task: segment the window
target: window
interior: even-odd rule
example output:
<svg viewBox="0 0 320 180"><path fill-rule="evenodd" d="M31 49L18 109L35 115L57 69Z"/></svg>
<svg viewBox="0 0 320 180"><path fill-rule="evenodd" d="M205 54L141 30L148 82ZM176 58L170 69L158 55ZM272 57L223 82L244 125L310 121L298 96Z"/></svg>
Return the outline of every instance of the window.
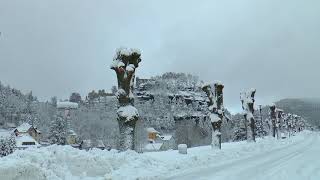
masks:
<svg viewBox="0 0 320 180"><path fill-rule="evenodd" d="M35 142L23 142L22 145L35 145Z"/></svg>

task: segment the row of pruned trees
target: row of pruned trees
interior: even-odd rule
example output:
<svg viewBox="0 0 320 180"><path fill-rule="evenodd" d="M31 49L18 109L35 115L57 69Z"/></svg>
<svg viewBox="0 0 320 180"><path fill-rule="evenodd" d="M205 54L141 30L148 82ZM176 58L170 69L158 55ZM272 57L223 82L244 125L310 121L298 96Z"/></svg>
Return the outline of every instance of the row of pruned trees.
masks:
<svg viewBox="0 0 320 180"><path fill-rule="evenodd" d="M262 137L268 135L279 139L285 137L289 137L295 133L304 130L308 125L305 119L300 116L288 113L286 113L281 109L277 108L275 104L270 104L272 105L265 107L269 110L268 117L265 121L263 121L262 108L261 104L259 107L259 115L257 118L255 111L254 105L255 101L255 96L256 90L252 88L250 91L244 92L240 94L240 99L242 104L244 120L244 125L242 128L236 130L236 138L242 140L241 136L245 135L245 139L249 140L247 141L255 142L256 136ZM265 128L264 124L268 125Z"/></svg>
<svg viewBox="0 0 320 180"><path fill-rule="evenodd" d="M305 119L300 116L294 114L286 113L281 109L277 108L275 104L273 104L269 106L270 109L269 118L266 119L266 123L268 124L269 130L269 134L279 139L285 134L289 137L293 135L295 133L300 132L305 129L309 127Z"/></svg>
<svg viewBox="0 0 320 180"><path fill-rule="evenodd" d="M120 150L135 149L134 139L135 135L134 132L139 116L138 110L134 107L133 86L135 76L135 72L141 61L141 54L139 50L122 48L117 50L116 55L110 68L116 72L118 83L118 90L116 94L118 99L119 107L117 111L120 134ZM206 93L208 100L209 117L211 121L212 129L212 147L215 148L221 149L221 130L222 122L228 119L225 114L225 110L223 104L223 93L224 85L219 82L211 84L206 84L202 86L202 90ZM257 131L262 134L266 135L263 125L263 120L257 121L254 115L255 108L254 108L256 89L250 89L249 91L243 92L240 95L244 118L245 130L246 139L251 142L255 142ZM274 137L280 137L281 135L282 128L286 129L291 134L297 131L301 131L304 127L302 121L298 121L298 116L283 113L273 105L270 108L270 117L268 123L269 130ZM260 109L260 115L261 113L261 107Z"/></svg>

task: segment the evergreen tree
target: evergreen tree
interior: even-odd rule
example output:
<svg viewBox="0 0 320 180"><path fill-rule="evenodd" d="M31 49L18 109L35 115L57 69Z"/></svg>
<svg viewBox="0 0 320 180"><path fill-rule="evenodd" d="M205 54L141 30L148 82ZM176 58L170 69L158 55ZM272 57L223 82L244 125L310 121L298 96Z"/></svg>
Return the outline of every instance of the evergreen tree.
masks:
<svg viewBox="0 0 320 180"><path fill-rule="evenodd" d="M66 143L67 130L67 126L66 122L60 115L56 116L54 120L52 121L50 129L50 134L49 138L52 144L65 145Z"/></svg>
<svg viewBox="0 0 320 180"><path fill-rule="evenodd" d="M6 138L0 139L0 157L6 156L13 153L16 148L16 141L14 135L10 135L12 136Z"/></svg>
<svg viewBox="0 0 320 180"><path fill-rule="evenodd" d="M57 107L57 97L55 96L51 98L51 102L50 102L52 106Z"/></svg>
<svg viewBox="0 0 320 180"><path fill-rule="evenodd" d="M82 101L82 98L80 94L75 92L73 93L72 93L69 99L70 102L79 103Z"/></svg>

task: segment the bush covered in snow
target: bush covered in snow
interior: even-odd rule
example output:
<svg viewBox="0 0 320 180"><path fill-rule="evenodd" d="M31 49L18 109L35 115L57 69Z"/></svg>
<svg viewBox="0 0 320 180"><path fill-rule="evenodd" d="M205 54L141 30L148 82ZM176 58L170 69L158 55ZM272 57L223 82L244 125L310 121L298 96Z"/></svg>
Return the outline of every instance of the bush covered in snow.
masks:
<svg viewBox="0 0 320 180"><path fill-rule="evenodd" d="M66 122L62 117L58 116L56 116L56 118L51 122L50 131L50 139L51 143L60 145L64 145L66 144L67 132L67 126Z"/></svg>
<svg viewBox="0 0 320 180"><path fill-rule="evenodd" d="M9 137L1 138L0 136L0 157L6 156L14 152L16 148L16 141L14 135L12 135Z"/></svg>

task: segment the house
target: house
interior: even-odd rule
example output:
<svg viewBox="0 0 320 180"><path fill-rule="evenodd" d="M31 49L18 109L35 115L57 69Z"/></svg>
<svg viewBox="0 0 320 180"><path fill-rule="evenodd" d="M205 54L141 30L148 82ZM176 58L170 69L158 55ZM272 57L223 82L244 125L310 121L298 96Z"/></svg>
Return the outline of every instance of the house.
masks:
<svg viewBox="0 0 320 180"><path fill-rule="evenodd" d="M40 142L41 136L42 134L40 130L39 130L35 127L27 123L24 123L19 126L13 131L17 137L20 135L28 135L32 137L32 138L38 142Z"/></svg>
<svg viewBox="0 0 320 180"><path fill-rule="evenodd" d="M144 152L154 152L161 151L161 147L163 146L163 143L148 143L144 148Z"/></svg>
<svg viewBox="0 0 320 180"><path fill-rule="evenodd" d="M37 148L41 146L35 139L28 134L21 134L16 137L16 141L17 149L22 149L33 148Z"/></svg>
<svg viewBox="0 0 320 180"><path fill-rule="evenodd" d="M29 134L29 130L30 130L32 126L31 125L27 123L24 123L22 124L15 129L14 132L16 136L24 134Z"/></svg>
<svg viewBox="0 0 320 180"><path fill-rule="evenodd" d="M69 130L67 138L67 144L71 145L76 144L77 144L77 135L73 130Z"/></svg>
<svg viewBox="0 0 320 180"><path fill-rule="evenodd" d="M171 149L175 149L176 145L174 138L172 135L162 135L161 137L159 134L155 140L156 141L149 141L149 142L144 148L144 152L149 152L166 151Z"/></svg>
<svg viewBox="0 0 320 180"><path fill-rule="evenodd" d="M17 135L17 133L15 133L19 130L15 130L14 132L16 143L17 149L25 149L30 148L32 147L37 148L41 146L32 136L27 133L21 133ZM13 134L12 131L4 130L5 129L0 129L0 139L3 138L7 138L11 136ZM21 127L20 131L24 130Z"/></svg>
<svg viewBox="0 0 320 180"><path fill-rule="evenodd" d="M166 151L171 149L175 149L176 145L176 143L174 137L171 135L162 135L161 137L160 135L159 142L162 142L163 144L160 149L162 151Z"/></svg>
<svg viewBox="0 0 320 180"><path fill-rule="evenodd" d="M144 152L164 151L171 149L175 149L176 145L176 143L174 137L171 135L160 135L160 132L151 127L149 128L147 128L148 138L148 142L143 149Z"/></svg>
<svg viewBox="0 0 320 180"><path fill-rule="evenodd" d="M160 133L153 128L151 127L149 128L147 128L148 137L149 141L155 141L157 137Z"/></svg>

